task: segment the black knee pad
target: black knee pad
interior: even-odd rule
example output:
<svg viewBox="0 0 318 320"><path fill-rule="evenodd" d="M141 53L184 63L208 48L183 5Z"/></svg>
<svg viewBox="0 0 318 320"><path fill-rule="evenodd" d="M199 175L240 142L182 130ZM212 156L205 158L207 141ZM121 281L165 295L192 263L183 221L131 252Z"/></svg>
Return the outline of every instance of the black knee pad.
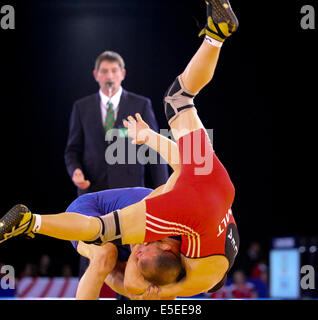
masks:
<svg viewBox="0 0 318 320"><path fill-rule="evenodd" d="M183 111L189 108L194 108L194 102L193 102L195 95L192 95L187 92L184 87L180 76L175 79L175 80L171 86L168 89L165 94L164 99L165 114L169 124Z"/></svg>

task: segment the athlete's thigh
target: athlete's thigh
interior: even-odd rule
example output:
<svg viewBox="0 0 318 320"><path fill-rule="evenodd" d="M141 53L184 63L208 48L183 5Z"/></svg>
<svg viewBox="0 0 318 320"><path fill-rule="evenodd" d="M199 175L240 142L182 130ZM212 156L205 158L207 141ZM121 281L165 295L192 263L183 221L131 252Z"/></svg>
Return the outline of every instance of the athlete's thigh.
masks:
<svg viewBox="0 0 318 320"><path fill-rule="evenodd" d="M96 217L97 216L101 216L101 214L95 194L91 193L90 194L86 194L82 195L74 200L68 207L65 211L67 214L67 212L71 212L78 213L83 215ZM74 248L78 251L78 241L71 241L72 244Z"/></svg>
<svg viewBox="0 0 318 320"><path fill-rule="evenodd" d="M144 242L146 226L146 207L145 200L144 200L137 203L124 208L119 211L120 229L121 227L122 243L125 244L135 244Z"/></svg>
<svg viewBox="0 0 318 320"><path fill-rule="evenodd" d="M177 140L181 137L191 132L199 129L204 128L204 127L199 117L195 108L190 108L182 111L170 124L171 130L175 140Z"/></svg>

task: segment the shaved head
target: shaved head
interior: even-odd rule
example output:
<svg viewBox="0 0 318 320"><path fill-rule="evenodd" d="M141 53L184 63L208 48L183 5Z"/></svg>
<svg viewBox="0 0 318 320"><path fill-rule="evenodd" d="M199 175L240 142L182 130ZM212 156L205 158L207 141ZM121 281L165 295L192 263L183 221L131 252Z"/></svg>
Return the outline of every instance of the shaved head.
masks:
<svg viewBox="0 0 318 320"><path fill-rule="evenodd" d="M178 257L170 251L161 250L160 248L157 248L158 251L155 257L143 260L140 265L140 270L145 279L155 285L163 285L172 283L177 281L184 276L184 270L181 261L180 257Z"/></svg>

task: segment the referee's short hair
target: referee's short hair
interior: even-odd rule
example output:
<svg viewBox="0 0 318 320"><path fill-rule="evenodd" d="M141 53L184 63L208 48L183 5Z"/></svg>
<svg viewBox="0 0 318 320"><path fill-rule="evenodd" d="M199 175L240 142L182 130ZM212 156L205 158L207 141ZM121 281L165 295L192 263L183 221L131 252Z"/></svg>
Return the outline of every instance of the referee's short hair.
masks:
<svg viewBox="0 0 318 320"><path fill-rule="evenodd" d="M98 71L100 66L103 61L117 62L122 70L125 69L125 64L124 60L117 52L111 51L104 51L104 52L100 54L97 58L95 62L95 70Z"/></svg>

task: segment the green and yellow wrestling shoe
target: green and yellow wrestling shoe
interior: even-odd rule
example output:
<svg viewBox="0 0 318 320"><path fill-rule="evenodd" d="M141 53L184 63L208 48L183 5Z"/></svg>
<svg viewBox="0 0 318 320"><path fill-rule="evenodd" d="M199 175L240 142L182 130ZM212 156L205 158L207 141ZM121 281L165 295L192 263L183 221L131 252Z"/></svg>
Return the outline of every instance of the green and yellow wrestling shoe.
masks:
<svg viewBox="0 0 318 320"><path fill-rule="evenodd" d="M35 221L35 217L26 206L20 204L16 205L3 216L0 220L0 243L4 242L10 238L15 237L20 235L24 235L30 238L34 238L35 235L32 231Z"/></svg>
<svg viewBox="0 0 318 320"><path fill-rule="evenodd" d="M228 0L206 0L207 10L207 23L204 29L200 32L199 37L202 37L206 35L218 41L223 42L227 38L233 34L237 29L239 24L238 20L233 11Z"/></svg>

